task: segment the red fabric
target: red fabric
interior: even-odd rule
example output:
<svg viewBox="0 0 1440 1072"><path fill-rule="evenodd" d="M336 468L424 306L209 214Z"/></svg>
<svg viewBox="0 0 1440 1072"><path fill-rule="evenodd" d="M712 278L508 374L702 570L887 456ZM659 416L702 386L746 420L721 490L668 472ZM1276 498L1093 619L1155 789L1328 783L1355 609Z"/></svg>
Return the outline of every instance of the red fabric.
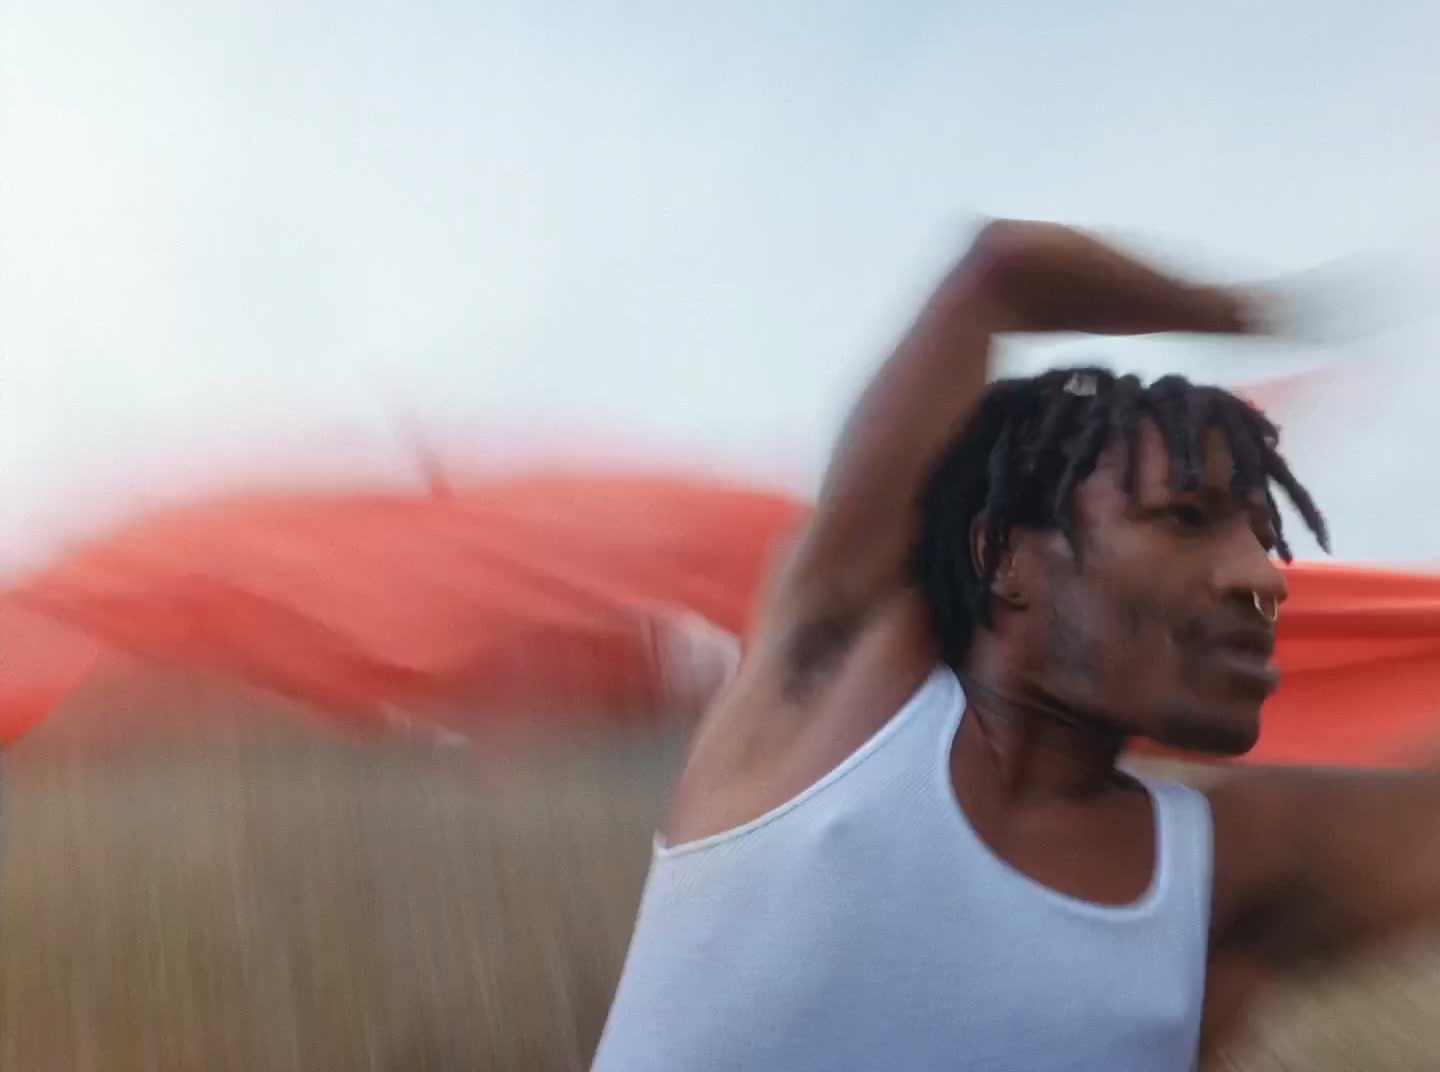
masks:
<svg viewBox="0 0 1440 1072"><path fill-rule="evenodd" d="M1314 564L1289 569L1290 596L1279 621L1277 663L1283 673L1281 687L1265 707L1262 737L1249 759L1259 762L1402 766L1440 763L1440 576Z"/></svg>
<svg viewBox="0 0 1440 1072"><path fill-rule="evenodd" d="M660 680L653 633L656 620L682 607L738 634L776 538L794 524L804 508L789 500L740 488L659 478L549 476L504 482L440 498L394 494L256 499L209 505L156 517L72 556L10 595L13 605L135 655L232 674L366 724L383 724L396 709L468 706L475 717L500 706L642 711L659 703ZM0 680L0 733L11 740L35 720L12 704Z"/></svg>
<svg viewBox="0 0 1440 1072"><path fill-rule="evenodd" d="M742 488L658 478L552 476L499 483L438 498L396 494L256 499L209 505L156 517L72 556L0 600L4 649L0 688L0 741L14 740L103 662L107 650L231 674L335 713L356 725L382 726L392 711L444 711L452 725L502 707L644 713L660 701L652 626L675 608L687 608L738 634L779 542L802 519L804 504ZM1440 759L1440 577L1300 564L1289 569L1292 596L1281 618L1278 658L1285 681L1269 704L1256 762L1403 766Z"/></svg>
<svg viewBox="0 0 1440 1072"><path fill-rule="evenodd" d="M24 734L104 664L110 652L108 646L81 629L72 628L44 614L32 612L11 601L0 599L0 745L7 744Z"/></svg>

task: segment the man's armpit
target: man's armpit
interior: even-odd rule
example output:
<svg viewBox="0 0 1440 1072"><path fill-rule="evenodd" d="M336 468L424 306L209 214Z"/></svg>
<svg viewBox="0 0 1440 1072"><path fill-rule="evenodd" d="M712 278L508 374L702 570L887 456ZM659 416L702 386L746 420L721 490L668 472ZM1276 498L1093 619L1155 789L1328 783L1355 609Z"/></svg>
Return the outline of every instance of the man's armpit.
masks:
<svg viewBox="0 0 1440 1072"><path fill-rule="evenodd" d="M784 646L783 696L787 702L800 703L810 698L819 683L839 666L859 635L863 622L863 615L858 612L839 612L809 618L796 624L790 631Z"/></svg>

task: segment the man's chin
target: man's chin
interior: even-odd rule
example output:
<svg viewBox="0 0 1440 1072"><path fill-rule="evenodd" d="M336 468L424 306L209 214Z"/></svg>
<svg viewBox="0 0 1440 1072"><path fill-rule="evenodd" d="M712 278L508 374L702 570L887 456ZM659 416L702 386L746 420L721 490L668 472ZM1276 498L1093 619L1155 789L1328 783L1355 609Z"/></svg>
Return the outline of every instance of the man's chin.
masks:
<svg viewBox="0 0 1440 1072"><path fill-rule="evenodd" d="M1252 711L1221 714L1211 710L1203 712L1179 709L1169 712L1161 724L1156 740L1168 749L1198 756L1229 758L1241 757L1252 750L1258 741L1260 727L1259 712L1257 708Z"/></svg>

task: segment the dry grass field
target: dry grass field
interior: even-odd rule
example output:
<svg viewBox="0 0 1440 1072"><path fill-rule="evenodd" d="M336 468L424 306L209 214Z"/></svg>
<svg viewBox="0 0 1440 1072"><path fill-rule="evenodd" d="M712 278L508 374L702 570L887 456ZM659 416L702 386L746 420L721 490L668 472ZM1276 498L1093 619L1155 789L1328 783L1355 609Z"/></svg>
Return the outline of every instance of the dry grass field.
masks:
<svg viewBox="0 0 1440 1072"><path fill-rule="evenodd" d="M151 677L81 696L4 757L4 899L0 908L0 1059L6 1072L568 1072L586 1068L621 962L675 748L655 735L520 749L513 741L486 757L391 744L362 746L304 726L278 701L190 679ZM1440 1069L1440 955L1417 947L1276 999L1251 1044L1224 1066L1249 1070L1412 1072Z"/></svg>

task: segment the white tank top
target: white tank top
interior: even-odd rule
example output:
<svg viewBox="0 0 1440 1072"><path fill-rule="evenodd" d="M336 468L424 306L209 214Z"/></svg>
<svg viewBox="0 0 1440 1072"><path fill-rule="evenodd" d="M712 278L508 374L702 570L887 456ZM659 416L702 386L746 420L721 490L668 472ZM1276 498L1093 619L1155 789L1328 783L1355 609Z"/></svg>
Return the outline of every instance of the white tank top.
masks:
<svg viewBox="0 0 1440 1072"><path fill-rule="evenodd" d="M948 759L965 703L953 672L937 670L892 720L840 766L793 800L734 830L676 847L657 846L622 978L593 1066L594 1072L919 1072L934 1071L1190 1072L1197 1060L1210 910L1212 839L1208 803L1186 786L1146 782L1156 817L1157 864L1149 889L1130 906L1104 906L1060 895L995 857L969 825L954 797Z"/></svg>

